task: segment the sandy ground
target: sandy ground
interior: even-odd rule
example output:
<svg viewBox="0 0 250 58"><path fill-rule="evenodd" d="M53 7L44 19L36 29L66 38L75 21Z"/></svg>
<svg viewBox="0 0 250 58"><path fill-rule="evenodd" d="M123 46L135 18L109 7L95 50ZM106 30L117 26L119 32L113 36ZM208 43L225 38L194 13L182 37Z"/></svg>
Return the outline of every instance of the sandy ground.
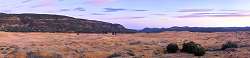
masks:
<svg viewBox="0 0 250 58"><path fill-rule="evenodd" d="M79 36L75 33L40 33L36 32L30 33L3 32L0 32L0 46L1 58L31 58L30 54L31 55L38 55L42 57L49 58L106 58L111 55L115 53L122 54L120 58L199 58L190 54L178 52L179 53L171 53L164 54L164 48L170 43L177 43L181 46L184 41L193 41L200 44L207 49L206 55L201 57L202 58L250 58L250 32L222 32L210 33L188 32L174 32L152 33L145 33L123 34L119 34L115 35L107 34L93 34L81 33ZM239 44L240 48L231 49L220 51L214 51L212 50L220 49L222 44L228 41L232 41Z"/></svg>

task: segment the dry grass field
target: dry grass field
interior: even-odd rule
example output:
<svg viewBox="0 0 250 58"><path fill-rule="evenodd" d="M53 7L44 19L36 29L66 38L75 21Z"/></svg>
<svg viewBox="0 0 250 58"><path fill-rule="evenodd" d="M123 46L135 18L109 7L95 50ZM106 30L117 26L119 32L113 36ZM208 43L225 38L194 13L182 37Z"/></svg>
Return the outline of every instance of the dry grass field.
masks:
<svg viewBox="0 0 250 58"><path fill-rule="evenodd" d="M186 41L193 41L202 45L207 50L205 55L200 58L248 58L250 57L250 32L220 32L210 33L188 32L173 32L151 33L144 33L122 34L113 35L109 34L92 34L82 33L78 35L75 33L40 33L38 32L30 33L8 32L0 32L0 58L33 58L37 57L44 58L106 58L113 54L119 54L120 58L198 58L200 57L193 56L193 54L184 53L180 52L176 53L164 53L165 47L170 43L177 43L180 47ZM221 48L221 45L228 41L232 41L238 44L241 47L237 48L224 50L215 50Z"/></svg>

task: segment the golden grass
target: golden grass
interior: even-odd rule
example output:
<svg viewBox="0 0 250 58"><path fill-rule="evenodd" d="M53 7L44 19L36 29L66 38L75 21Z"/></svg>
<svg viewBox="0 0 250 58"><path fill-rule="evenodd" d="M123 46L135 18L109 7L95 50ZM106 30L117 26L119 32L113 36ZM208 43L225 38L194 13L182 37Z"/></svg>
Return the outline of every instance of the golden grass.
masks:
<svg viewBox="0 0 250 58"><path fill-rule="evenodd" d="M239 33L231 32L223 32L209 33L187 32L174 32L152 33L146 33L124 34L119 34L115 35L107 34L98 34L80 33L82 34L78 35L75 33L49 33L33 32L29 33L15 32L0 32L0 46L9 46L13 45L18 46L19 50L28 51L42 50L38 54L38 51L36 54L44 56L54 56L49 54L52 53L56 53L61 55L65 58L77 58L81 56L79 55L84 55L84 57L89 58L104 58L116 52L120 52L130 50L130 52L135 53L134 57L149 58L168 57L181 58L190 57L194 57L194 56L187 54L183 53L171 54L164 54L164 49L167 44L172 43L176 43L179 45L183 44L186 41L193 41L198 43L205 47L207 49L217 49L221 47L221 45L227 41L232 41L236 42L241 45L249 45L250 43L250 32L237 32ZM232 57L229 55L233 55L234 57L245 57L249 56L250 50L250 48L245 47L247 48L240 48L236 51L241 51L239 52L231 53L227 54L227 52L223 51L210 51L203 57L210 58L214 58L218 57L221 58L225 58ZM16 52L15 54L20 58L25 58L25 56L27 52ZM80 48L81 49L85 52L81 54L77 52ZM239 56L234 56L235 55L241 55Z"/></svg>

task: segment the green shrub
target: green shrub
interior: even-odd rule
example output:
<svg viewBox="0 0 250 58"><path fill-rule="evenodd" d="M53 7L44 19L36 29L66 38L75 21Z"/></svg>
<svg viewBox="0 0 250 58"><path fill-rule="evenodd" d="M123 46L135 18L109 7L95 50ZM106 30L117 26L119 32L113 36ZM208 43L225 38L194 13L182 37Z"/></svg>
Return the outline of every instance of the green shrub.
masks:
<svg viewBox="0 0 250 58"><path fill-rule="evenodd" d="M226 42L228 43L223 44L221 49L224 50L228 48L238 48L238 45L237 44L230 41Z"/></svg>
<svg viewBox="0 0 250 58"><path fill-rule="evenodd" d="M192 53L196 56L203 56L204 55L206 51L205 50L201 45L194 42L187 42L189 43L185 43L184 42L183 47L181 51L183 52Z"/></svg>
<svg viewBox="0 0 250 58"><path fill-rule="evenodd" d="M195 48L194 53L195 56L203 56L206 52L204 48L200 46L197 48Z"/></svg>
<svg viewBox="0 0 250 58"><path fill-rule="evenodd" d="M187 42L189 43L184 43L183 46L182 51L181 49L182 52L193 53L195 48L197 48L197 44L196 44L193 42Z"/></svg>
<svg viewBox="0 0 250 58"><path fill-rule="evenodd" d="M166 47L166 51L164 52L172 53L176 53L179 49L177 44L175 43L171 43L167 45L169 46Z"/></svg>

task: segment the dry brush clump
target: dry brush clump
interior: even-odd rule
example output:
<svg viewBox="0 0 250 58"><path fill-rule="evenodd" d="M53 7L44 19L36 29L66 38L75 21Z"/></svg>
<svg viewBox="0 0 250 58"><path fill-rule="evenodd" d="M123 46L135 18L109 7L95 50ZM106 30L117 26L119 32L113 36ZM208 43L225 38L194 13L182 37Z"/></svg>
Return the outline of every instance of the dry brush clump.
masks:
<svg viewBox="0 0 250 58"><path fill-rule="evenodd" d="M7 58L11 56L11 54L14 54L16 52L17 52L18 47L16 46L0 46L0 54L2 58ZM13 55L12 55L12 56L13 56Z"/></svg>
<svg viewBox="0 0 250 58"><path fill-rule="evenodd" d="M57 53L56 53L49 51L29 51L31 52L27 52L27 54L26 58L63 58L63 56Z"/></svg>
<svg viewBox="0 0 250 58"><path fill-rule="evenodd" d="M238 48L238 47L237 43L231 42L233 41L229 41L224 44L222 46L221 50L224 50L228 48Z"/></svg>
<svg viewBox="0 0 250 58"><path fill-rule="evenodd" d="M153 45L155 46L149 45L136 45L132 46L129 46L126 48L119 51L115 51L111 54L107 57L109 58L156 58L162 56L164 54L164 50L161 46Z"/></svg>
<svg viewBox="0 0 250 58"><path fill-rule="evenodd" d="M121 51L112 53L111 55L106 58L114 58L121 57L119 58L124 57L134 57L135 56L135 52L134 52L131 50L124 50L126 51Z"/></svg>
<svg viewBox="0 0 250 58"><path fill-rule="evenodd" d="M121 57L121 54L115 53L113 53L113 54L107 57L108 58L110 58Z"/></svg>

